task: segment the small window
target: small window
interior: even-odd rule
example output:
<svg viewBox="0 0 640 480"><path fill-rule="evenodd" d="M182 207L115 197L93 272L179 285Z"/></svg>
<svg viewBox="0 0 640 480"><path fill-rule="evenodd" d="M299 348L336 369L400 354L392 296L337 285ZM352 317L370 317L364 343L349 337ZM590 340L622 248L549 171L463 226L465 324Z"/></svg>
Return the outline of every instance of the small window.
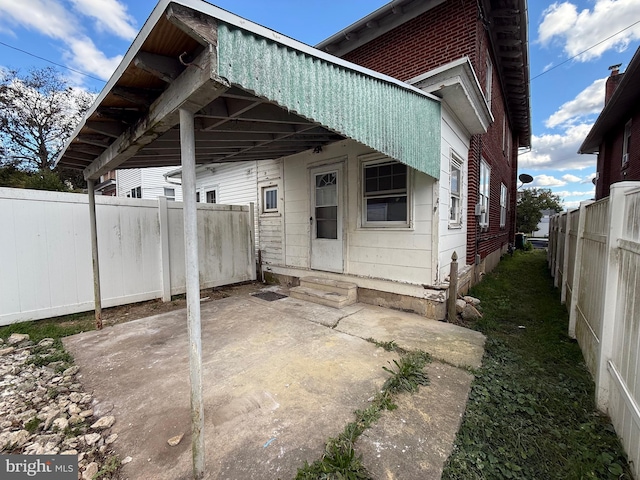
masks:
<svg viewBox="0 0 640 480"><path fill-rule="evenodd" d="M491 61L489 52L487 52L486 65L486 69L485 96L489 110L491 110L492 92L493 70L493 66Z"/></svg>
<svg viewBox="0 0 640 480"><path fill-rule="evenodd" d="M138 187L131 189L130 196L132 198L142 198L141 189L140 185L139 187Z"/></svg>
<svg viewBox="0 0 640 480"><path fill-rule="evenodd" d="M631 143L631 119L625 125L623 141L623 147L622 164L623 166L627 164L629 160L629 156Z"/></svg>
<svg viewBox="0 0 640 480"><path fill-rule="evenodd" d="M459 226L462 222L462 207L461 209L462 201L461 197L462 171L462 162L457 156L452 156L450 164L450 209L449 222L451 226Z"/></svg>
<svg viewBox="0 0 640 480"><path fill-rule="evenodd" d="M206 191L206 203L210 203L214 204L217 203L217 192L214 188L214 190L210 190Z"/></svg>
<svg viewBox="0 0 640 480"><path fill-rule="evenodd" d="M500 207L500 227L505 229L506 224L507 214L508 192L505 184L501 183Z"/></svg>
<svg viewBox="0 0 640 480"><path fill-rule="evenodd" d="M263 190L263 195L262 199L263 203L263 212L265 213L278 212L278 191L277 187L264 187Z"/></svg>
<svg viewBox="0 0 640 480"><path fill-rule="evenodd" d="M407 166L395 161L383 161L383 162L363 164L363 225L374 226L408 226L408 171Z"/></svg>
<svg viewBox="0 0 640 480"><path fill-rule="evenodd" d="M196 192L196 202L199 203L200 203L200 192Z"/></svg>
<svg viewBox="0 0 640 480"><path fill-rule="evenodd" d="M167 201L175 201L175 190L174 188L170 188L164 187L164 196L166 197Z"/></svg>
<svg viewBox="0 0 640 480"><path fill-rule="evenodd" d="M490 166L482 159L480 169L479 201L481 206L481 210L479 222L480 226L485 229L489 227L489 204L490 182Z"/></svg>

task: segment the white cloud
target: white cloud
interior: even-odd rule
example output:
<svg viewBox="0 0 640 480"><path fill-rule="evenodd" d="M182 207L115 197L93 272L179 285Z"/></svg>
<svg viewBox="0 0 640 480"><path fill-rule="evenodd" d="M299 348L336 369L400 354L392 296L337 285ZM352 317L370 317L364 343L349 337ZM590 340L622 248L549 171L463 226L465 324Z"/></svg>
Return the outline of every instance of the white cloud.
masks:
<svg viewBox="0 0 640 480"><path fill-rule="evenodd" d="M535 176L533 182L528 186L533 187L553 187L564 186L567 182L545 174Z"/></svg>
<svg viewBox="0 0 640 480"><path fill-rule="evenodd" d="M576 153L592 126L591 124L580 124L567 127L563 133L545 134L538 136L532 135L532 149L519 155L519 167L520 171L532 170L553 169L561 171L572 170L580 170L596 166L596 155L580 155Z"/></svg>
<svg viewBox="0 0 640 480"><path fill-rule="evenodd" d="M567 1L560 3L552 3L543 13L543 18L538 27L539 42L543 45L548 45L552 43L559 43L568 57L576 56L576 60L584 62L599 58L602 54L611 49L623 51L627 48L630 42L640 38L640 24L627 28L640 17L640 3L636 0L596 0L592 10L586 9L579 11L576 5ZM608 37L626 28L623 32L608 39Z"/></svg>
<svg viewBox="0 0 640 480"><path fill-rule="evenodd" d="M136 36L135 20L128 14L126 5L122 4L117 0L70 0L76 10L89 17L94 19L98 28L103 31L109 31L124 39L131 40Z"/></svg>
<svg viewBox="0 0 640 480"><path fill-rule="evenodd" d="M72 0L77 9L77 13L67 9L60 0L0 0L0 28L21 27L38 33L61 42L63 46L62 56L69 65L80 70L96 75L103 79L108 79L121 60L122 56L107 57L85 32L83 27L84 15L94 19L101 28L128 39L135 36L134 20L126 13L126 7L117 0Z"/></svg>
<svg viewBox="0 0 640 480"><path fill-rule="evenodd" d="M576 183L581 181L581 178L571 174L566 174L561 177L561 178L568 183Z"/></svg>
<svg viewBox="0 0 640 480"><path fill-rule="evenodd" d="M589 191L553 191L553 193L563 198L568 197L582 197L585 199L593 197L595 194L595 189L593 189Z"/></svg>
<svg viewBox="0 0 640 480"><path fill-rule="evenodd" d="M589 86L583 90L573 99L561 105L556 112L551 115L545 122L546 128L554 128L558 126L567 126L584 119L590 115L599 114L603 107L604 103L606 78L596 80Z"/></svg>
<svg viewBox="0 0 640 480"><path fill-rule="evenodd" d="M594 178L596 177L596 173L594 172L587 176L582 179L581 184L587 184L592 183Z"/></svg>

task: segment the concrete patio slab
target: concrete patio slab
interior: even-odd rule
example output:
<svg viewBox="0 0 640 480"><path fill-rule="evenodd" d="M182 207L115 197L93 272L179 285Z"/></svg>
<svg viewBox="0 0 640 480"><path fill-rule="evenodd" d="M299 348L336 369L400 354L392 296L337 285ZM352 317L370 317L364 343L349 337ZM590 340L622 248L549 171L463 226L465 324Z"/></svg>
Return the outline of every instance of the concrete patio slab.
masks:
<svg viewBox="0 0 640 480"><path fill-rule="evenodd" d="M246 295L202 303L202 329L207 479L292 479L300 467L321 457L326 439L340 433L353 418L353 411L367 406L388 375L381 367L398 357L362 339L376 334L390 336L400 344L400 336L384 331L383 312L392 318L397 313L359 304L342 311L291 299L269 302ZM133 460L122 469L128 479L186 479L191 477L191 457L186 310L179 310L67 338L64 343L80 367L81 381L98 401L94 409L97 415L113 414L117 420L111 430L120 436L114 445L121 457L131 456ZM440 383L433 379L432 386L421 388L415 409L431 416L431 428L440 432L433 436L447 443L455 436L468 392L468 384L448 373ZM422 450L437 452L438 464L433 471L441 471L444 446L434 444ZM414 324L414 332L421 337L437 334L438 328L421 328ZM411 411L403 399L398 410L387 414L392 417ZM167 439L184 433L184 439L175 447L168 446ZM457 382L456 395L436 396ZM414 472L406 462L426 461L407 457L400 471ZM370 318L376 328L367 331L365 318ZM400 475L393 478L426 478L422 469L420 477ZM478 343L473 331L471 335L470 344ZM362 439L365 460L369 458ZM425 326L432 322L421 318ZM349 328L340 331L346 321Z"/></svg>

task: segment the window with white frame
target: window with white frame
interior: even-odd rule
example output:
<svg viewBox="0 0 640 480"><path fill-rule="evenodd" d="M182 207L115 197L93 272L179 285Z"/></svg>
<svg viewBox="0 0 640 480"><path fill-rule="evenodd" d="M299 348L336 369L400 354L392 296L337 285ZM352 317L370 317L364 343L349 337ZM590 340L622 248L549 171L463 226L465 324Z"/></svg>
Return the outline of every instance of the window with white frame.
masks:
<svg viewBox="0 0 640 480"><path fill-rule="evenodd" d="M139 186L132 189L131 188L130 195L127 196L130 196L132 198L142 198L141 189L141 187Z"/></svg>
<svg viewBox="0 0 640 480"><path fill-rule="evenodd" d="M507 188L505 184L501 183L500 204L500 227L505 229L507 217L508 192Z"/></svg>
<svg viewBox="0 0 640 480"><path fill-rule="evenodd" d="M164 187L164 195L168 201L175 201L175 188Z"/></svg>
<svg viewBox="0 0 640 480"><path fill-rule="evenodd" d="M491 109L492 92L493 70L493 66L490 57L490 55L487 51L486 63L486 67L485 96L490 111Z"/></svg>
<svg viewBox="0 0 640 480"><path fill-rule="evenodd" d="M626 165L629 160L629 156L631 136L631 119L625 125L623 141L623 146L622 165Z"/></svg>
<svg viewBox="0 0 640 480"><path fill-rule="evenodd" d="M205 193L205 199L206 203L213 203L213 204L217 203L217 189L207 189Z"/></svg>
<svg viewBox="0 0 640 480"><path fill-rule="evenodd" d="M489 224L489 204L490 182L490 166L482 159L480 167L479 201L481 209L479 224L482 228L488 228Z"/></svg>
<svg viewBox="0 0 640 480"><path fill-rule="evenodd" d="M362 171L363 199L363 226L409 226L409 206L408 169L406 165L386 159L382 161L375 161L363 163Z"/></svg>
<svg viewBox="0 0 640 480"><path fill-rule="evenodd" d="M199 203L200 203L200 192L196 192L196 202Z"/></svg>
<svg viewBox="0 0 640 480"><path fill-rule="evenodd" d="M454 154L452 154L450 164L450 201L449 224L452 227L460 226L462 222L462 160Z"/></svg>
<svg viewBox="0 0 640 480"><path fill-rule="evenodd" d="M262 190L262 211L265 213L272 213L278 211L278 188L274 186L269 187L264 187Z"/></svg>

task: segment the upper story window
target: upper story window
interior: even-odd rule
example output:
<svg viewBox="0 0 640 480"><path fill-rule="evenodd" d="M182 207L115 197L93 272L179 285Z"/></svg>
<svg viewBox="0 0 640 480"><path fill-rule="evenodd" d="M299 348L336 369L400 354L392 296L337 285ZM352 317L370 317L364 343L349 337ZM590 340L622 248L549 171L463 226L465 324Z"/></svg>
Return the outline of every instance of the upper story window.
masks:
<svg viewBox="0 0 640 480"><path fill-rule="evenodd" d="M454 154L452 154L450 164L450 201L449 224L452 227L456 227L462 225L462 160Z"/></svg>
<svg viewBox="0 0 640 480"><path fill-rule="evenodd" d="M213 204L217 203L217 189L206 190L205 197L206 203L213 203Z"/></svg>
<svg viewBox="0 0 640 480"><path fill-rule="evenodd" d="M129 195L127 195L128 197L135 198L142 198L141 187L139 186L132 189L131 190Z"/></svg>
<svg viewBox="0 0 640 480"><path fill-rule="evenodd" d="M631 131L631 119L625 125L623 141L622 164L623 166L627 164L629 160L630 153Z"/></svg>
<svg viewBox="0 0 640 480"><path fill-rule="evenodd" d="M488 52L487 51L486 63L485 68L486 66L486 73L485 71L486 76L485 85L485 97L490 111L491 109L492 93L493 71L493 66Z"/></svg>
<svg viewBox="0 0 640 480"><path fill-rule="evenodd" d="M490 166L482 159L480 167L479 201L481 209L480 213L479 224L482 228L488 228L489 224L489 204L490 182Z"/></svg>
<svg viewBox="0 0 640 480"><path fill-rule="evenodd" d="M408 170L407 166L396 161L386 160L363 163L362 175L363 179L363 226L409 226L409 207Z"/></svg>

